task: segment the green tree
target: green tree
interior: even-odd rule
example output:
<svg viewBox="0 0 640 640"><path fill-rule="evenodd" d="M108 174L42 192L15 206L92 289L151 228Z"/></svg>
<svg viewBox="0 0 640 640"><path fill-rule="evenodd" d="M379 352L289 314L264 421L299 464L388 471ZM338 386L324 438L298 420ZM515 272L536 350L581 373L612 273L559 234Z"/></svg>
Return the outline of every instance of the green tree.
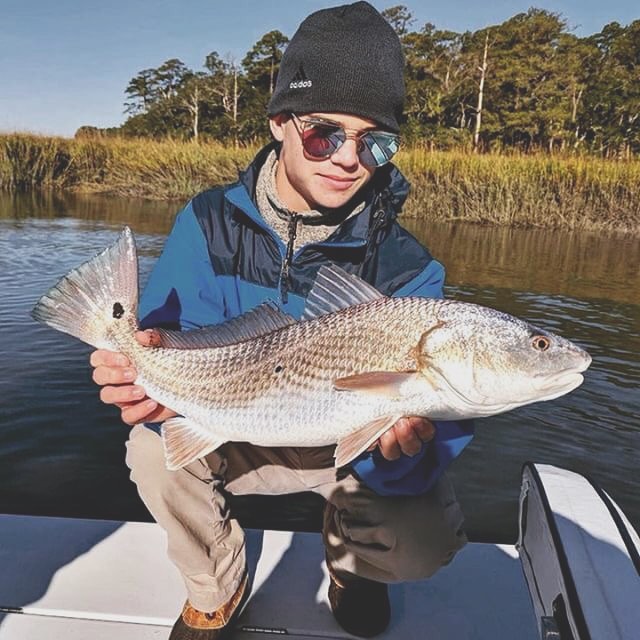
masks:
<svg viewBox="0 0 640 640"><path fill-rule="evenodd" d="M409 26L415 22L415 20L408 8L404 5L396 5L382 11L381 14L394 29L397 34L401 38L407 34Z"/></svg>
<svg viewBox="0 0 640 640"><path fill-rule="evenodd" d="M186 77L192 73L181 60L174 58L166 61L154 71L154 90L155 94L166 100L177 95L179 89Z"/></svg>
<svg viewBox="0 0 640 640"><path fill-rule="evenodd" d="M125 91L128 98L125 104L125 112L131 114L134 118L127 121L123 127L123 132L128 135L160 137L170 135L184 136L189 129L189 117L184 105L184 100L179 94L184 83L193 74L182 61L174 58L166 61L156 69L146 69L138 73L129 83Z"/></svg>
<svg viewBox="0 0 640 640"><path fill-rule="evenodd" d="M594 35L591 40L598 49L600 56L596 72L585 97L586 108L591 113L591 141L600 152L605 154L620 153L628 156L632 152L640 152L640 19L625 27L615 22L606 25L600 33Z"/></svg>
<svg viewBox="0 0 640 640"><path fill-rule="evenodd" d="M277 29L267 33L255 44L242 61L242 66L245 71L247 78L254 88L265 93L270 96L273 92L282 56L289 39Z"/></svg>
<svg viewBox="0 0 640 640"><path fill-rule="evenodd" d="M203 72L193 72L185 75L178 87L175 98L178 107L182 107L186 110L190 123L192 136L195 141L198 141L200 132L201 122L201 114L203 105L210 101L211 97L211 89L208 75Z"/></svg>
<svg viewBox="0 0 640 640"><path fill-rule="evenodd" d="M484 117L483 123L484 135L489 140L498 140L505 145L516 145L526 149L534 145L545 145L549 138L557 132L559 122L563 121L557 109L561 88L558 82L558 76L562 71L557 54L560 38L567 25L558 14L538 9L531 9L526 13L521 13L492 29L492 36L490 77L485 86ZM476 51L480 51L480 43L472 37Z"/></svg>
<svg viewBox="0 0 640 640"><path fill-rule="evenodd" d="M466 123L466 109L459 109L458 103L459 89L465 78L467 73L462 55L462 35L455 32L440 30L428 22L420 32L408 32L402 37L402 41L406 62L406 112L414 135L422 136L427 132L434 134L439 130L451 128L464 128Z"/></svg>
<svg viewBox="0 0 640 640"><path fill-rule="evenodd" d="M234 58L229 55L224 61L217 52L213 51L206 57L205 66L209 72L208 85L208 95L212 96L209 105L214 122L215 137L219 138L232 137L236 145L239 141L241 118L244 119L246 96L251 90L247 80Z"/></svg>
<svg viewBox="0 0 640 640"><path fill-rule="evenodd" d="M596 74L599 56L599 52L593 41L589 38L579 38L572 34L562 34L559 41L558 57L562 72L558 74L563 103L562 108L563 115L565 120L563 142L576 148L583 144L592 128L591 115L585 108L585 95Z"/></svg>
<svg viewBox="0 0 640 640"><path fill-rule="evenodd" d="M155 69L146 69L139 72L135 77L131 79L125 90L127 97L127 102L125 102L125 113L129 113L133 115L147 112L151 105L155 99Z"/></svg>
<svg viewBox="0 0 640 640"><path fill-rule="evenodd" d="M267 137L269 133L267 122L265 115L268 102L275 86L282 56L289 39L279 31L273 30L264 35L260 39L245 56L242 62L243 75L248 84L248 89L244 92L243 103L243 116L240 125L240 134L243 139L251 139Z"/></svg>

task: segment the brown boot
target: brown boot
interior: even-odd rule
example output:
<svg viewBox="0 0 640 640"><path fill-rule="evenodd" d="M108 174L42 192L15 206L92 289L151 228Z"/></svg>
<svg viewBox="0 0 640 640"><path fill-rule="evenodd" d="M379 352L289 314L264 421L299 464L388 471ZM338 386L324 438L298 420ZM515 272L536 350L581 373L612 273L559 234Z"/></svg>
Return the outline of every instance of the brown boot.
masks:
<svg viewBox="0 0 640 640"><path fill-rule="evenodd" d="M248 585L248 576L246 572L240 585L231 599L223 606L212 612L202 612L192 607L188 601L185 604L181 615L177 620L172 629L169 640L222 640L228 637L232 631L237 617L250 592Z"/></svg>
<svg viewBox="0 0 640 640"><path fill-rule="evenodd" d="M334 617L343 629L349 633L361 637L369 638L381 633L388 627L390 620L390 604L386 584L351 575L348 579L337 578L330 571L330 583L328 593L328 597Z"/></svg>

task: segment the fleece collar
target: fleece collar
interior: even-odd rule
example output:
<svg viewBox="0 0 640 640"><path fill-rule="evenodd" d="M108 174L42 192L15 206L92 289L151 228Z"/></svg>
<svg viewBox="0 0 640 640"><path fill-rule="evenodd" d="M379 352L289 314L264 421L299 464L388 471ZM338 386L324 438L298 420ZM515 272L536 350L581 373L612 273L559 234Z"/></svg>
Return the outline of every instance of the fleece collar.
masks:
<svg viewBox="0 0 640 640"><path fill-rule="evenodd" d="M403 174L391 163L379 168L368 185L364 187L367 191L365 198L366 205L360 213L346 220L327 241L319 244L330 244L334 247L338 246L353 247L367 245L372 226L381 227L388 224L397 217L408 195L410 186ZM225 193L225 198L262 228L271 231L255 204L255 188L260 169L273 149L279 154L280 143L272 142L261 149L247 168L239 173L239 181L230 186Z"/></svg>

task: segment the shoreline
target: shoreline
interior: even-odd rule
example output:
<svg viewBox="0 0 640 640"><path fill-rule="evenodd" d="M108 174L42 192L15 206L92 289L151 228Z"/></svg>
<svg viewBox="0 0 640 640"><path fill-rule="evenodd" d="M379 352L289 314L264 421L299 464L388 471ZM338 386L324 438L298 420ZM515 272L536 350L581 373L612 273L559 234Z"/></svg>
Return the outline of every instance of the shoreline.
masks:
<svg viewBox="0 0 640 640"><path fill-rule="evenodd" d="M589 156L501 153L479 155L462 151L430 151L418 145L401 150L394 162L413 186L403 210L402 217L427 221L462 222L513 227L532 227L615 232L640 235L640 160L607 160ZM0 189L6 192L48 189L156 200L184 200L207 188L237 179L237 173L247 165L259 147L253 146L233 148L218 142L201 143L118 138L72 139L25 134L0 134Z"/></svg>

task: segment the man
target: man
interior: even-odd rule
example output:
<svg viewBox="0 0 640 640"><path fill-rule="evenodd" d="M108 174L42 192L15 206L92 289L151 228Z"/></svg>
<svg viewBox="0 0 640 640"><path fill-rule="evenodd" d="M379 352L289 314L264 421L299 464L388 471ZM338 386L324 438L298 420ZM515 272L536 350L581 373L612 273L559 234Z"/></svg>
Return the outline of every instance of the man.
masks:
<svg viewBox="0 0 640 640"><path fill-rule="evenodd" d="M440 264L394 220L409 190L405 179L389 161L399 146L398 132L404 96L402 51L397 35L376 10L365 1L315 12L302 23L286 50L268 112L274 142L261 151L237 183L200 193L179 214L139 305L142 327L162 326L186 330L227 321L269 299L276 300L286 312L299 317L320 265L332 263L360 276L388 295L441 296L444 273ZM132 478L151 513L168 532L169 554L184 576L189 597L170 639L215 640L227 633L248 594L243 531L227 511L223 492L276 494L312 490L327 498L323 533L330 576L329 600L336 619L347 631L367 638L385 630L390 614L386 583L427 577L449 561L465 541L460 510L443 469L471 438L471 426L454 423L435 424L418 417L403 418L379 439L378 446L338 473L333 467L333 447L301 448L266 448L230 442L205 458L175 473L166 470L159 434L139 423L159 423L175 413L145 397L145 390L133 384L136 374L123 355L96 350L91 359L103 401L119 405L124 422L133 425L126 455ZM151 334L139 333L139 340L148 345Z"/></svg>

